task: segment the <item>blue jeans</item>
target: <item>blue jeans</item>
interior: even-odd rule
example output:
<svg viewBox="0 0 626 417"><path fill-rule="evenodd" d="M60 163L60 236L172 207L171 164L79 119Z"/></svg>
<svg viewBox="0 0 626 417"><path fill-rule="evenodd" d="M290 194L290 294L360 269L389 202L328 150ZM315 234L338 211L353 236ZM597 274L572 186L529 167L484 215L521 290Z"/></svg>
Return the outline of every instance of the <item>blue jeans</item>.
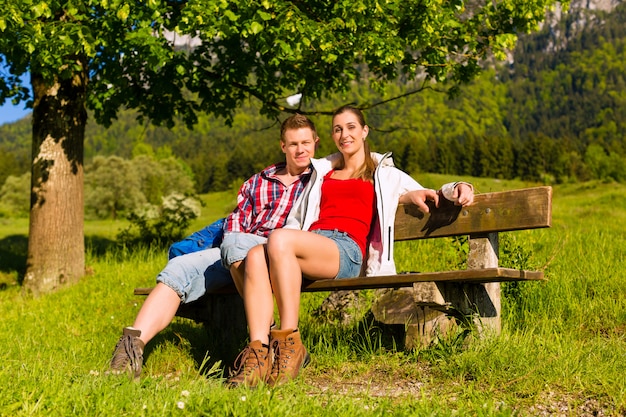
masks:
<svg viewBox="0 0 626 417"><path fill-rule="evenodd" d="M267 242L267 238L253 234L240 232L230 232L225 234L220 247L221 251L222 264L225 268L229 269L232 264L245 259L250 249L256 246Z"/></svg>
<svg viewBox="0 0 626 417"><path fill-rule="evenodd" d="M233 281L228 270L222 266L220 252L220 248L211 248L172 258L157 276L156 281L166 285L176 292L180 297L182 303L189 303L196 300L209 291L215 290L233 283Z"/></svg>
<svg viewBox="0 0 626 417"><path fill-rule="evenodd" d="M363 256L360 248L358 245L347 233L339 231L335 229L336 230L312 230L312 232L329 238L335 242L339 250L340 259L339 272L335 278L350 278L359 276L363 260Z"/></svg>

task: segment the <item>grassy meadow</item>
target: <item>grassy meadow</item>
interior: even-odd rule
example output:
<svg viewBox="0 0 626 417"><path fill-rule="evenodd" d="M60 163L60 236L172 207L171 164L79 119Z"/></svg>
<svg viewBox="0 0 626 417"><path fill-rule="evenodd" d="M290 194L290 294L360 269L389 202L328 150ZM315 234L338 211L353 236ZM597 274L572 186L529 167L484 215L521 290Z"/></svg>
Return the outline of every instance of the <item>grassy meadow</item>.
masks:
<svg viewBox="0 0 626 417"><path fill-rule="evenodd" d="M23 294L17 282L26 252L27 220L0 219L0 416L134 415L301 416L623 416L626 410L626 185L595 183L555 185L552 228L504 234L500 253L507 266L545 270L547 281L503 285L503 326L501 336L482 338L451 337L434 346L410 351L397 350L387 331L365 317L345 326L329 323L312 314L326 294L304 294L300 328L313 360L294 383L273 389L227 389L222 382L225 365L212 360L206 348L211 338L198 323L178 318L146 347L143 377L138 381L107 373L109 359L122 328L132 323L143 299L133 295L133 288L151 286L167 259L166 249L131 251L117 249L112 241L124 222L86 222L88 274L79 284L36 299ZM396 254L399 271L411 260L426 270L448 269L459 263L461 248L449 239L398 244ZM192 225L192 231L228 212L234 203L234 191L206 195L202 217ZM533 186L523 182L473 179L478 193ZM419 175L423 185L435 188L450 178L437 175Z"/></svg>

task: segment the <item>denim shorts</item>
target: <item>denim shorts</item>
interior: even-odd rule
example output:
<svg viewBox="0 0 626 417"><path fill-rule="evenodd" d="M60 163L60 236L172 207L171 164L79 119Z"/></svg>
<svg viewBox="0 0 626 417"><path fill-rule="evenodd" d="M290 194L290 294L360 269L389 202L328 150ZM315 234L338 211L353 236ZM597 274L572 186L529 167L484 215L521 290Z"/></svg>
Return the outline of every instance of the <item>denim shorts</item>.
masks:
<svg viewBox="0 0 626 417"><path fill-rule="evenodd" d="M267 238L253 234L240 232L231 232L225 234L220 247L222 264L225 268L230 269L230 266L234 263L245 259L249 250L256 246L267 242Z"/></svg>
<svg viewBox="0 0 626 417"><path fill-rule="evenodd" d="M233 283L233 281L228 270L222 266L220 255L220 248L211 248L172 258L157 276L157 283L162 283L168 286L178 294L182 303L188 303L196 300L202 296L208 291L212 291Z"/></svg>
<svg viewBox="0 0 626 417"><path fill-rule="evenodd" d="M359 276L363 260L363 256L360 248L358 245L347 233L339 231L335 229L336 230L312 230L312 232L329 238L335 242L339 250L340 259L339 272L335 278L350 278Z"/></svg>

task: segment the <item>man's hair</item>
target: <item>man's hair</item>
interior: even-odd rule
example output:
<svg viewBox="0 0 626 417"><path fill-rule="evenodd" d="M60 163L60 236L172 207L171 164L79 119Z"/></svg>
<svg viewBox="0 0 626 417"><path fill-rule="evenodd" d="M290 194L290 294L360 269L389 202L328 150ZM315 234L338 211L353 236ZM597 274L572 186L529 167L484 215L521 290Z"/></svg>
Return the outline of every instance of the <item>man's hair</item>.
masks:
<svg viewBox="0 0 626 417"><path fill-rule="evenodd" d="M285 142L285 132L288 130L295 130L303 128L309 128L312 132L314 140L318 136L316 130L315 125L312 120L305 116L300 114L294 114L282 122L281 127L281 141Z"/></svg>

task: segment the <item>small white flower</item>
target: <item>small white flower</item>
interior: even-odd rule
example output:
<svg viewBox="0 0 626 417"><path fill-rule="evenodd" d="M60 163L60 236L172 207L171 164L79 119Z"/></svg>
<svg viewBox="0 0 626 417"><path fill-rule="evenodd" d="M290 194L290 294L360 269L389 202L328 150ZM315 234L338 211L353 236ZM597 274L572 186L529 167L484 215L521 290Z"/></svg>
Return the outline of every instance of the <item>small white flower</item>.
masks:
<svg viewBox="0 0 626 417"><path fill-rule="evenodd" d="M142 408L145 410L147 409L147 405L145 403Z"/></svg>
<svg viewBox="0 0 626 417"><path fill-rule="evenodd" d="M95 370L91 370L90 369L89 374L93 376L97 376L99 375L99 371Z"/></svg>
<svg viewBox="0 0 626 417"><path fill-rule="evenodd" d="M185 397L189 397L190 393L188 390L183 390L181 393L182 396Z"/></svg>
<svg viewBox="0 0 626 417"><path fill-rule="evenodd" d="M239 399L242 401L246 401L247 397L246 399L246 396L243 396Z"/></svg>
<svg viewBox="0 0 626 417"><path fill-rule="evenodd" d="M178 403L177 401L177 407L180 409L184 409L185 407L185 403L183 401L179 401Z"/></svg>

